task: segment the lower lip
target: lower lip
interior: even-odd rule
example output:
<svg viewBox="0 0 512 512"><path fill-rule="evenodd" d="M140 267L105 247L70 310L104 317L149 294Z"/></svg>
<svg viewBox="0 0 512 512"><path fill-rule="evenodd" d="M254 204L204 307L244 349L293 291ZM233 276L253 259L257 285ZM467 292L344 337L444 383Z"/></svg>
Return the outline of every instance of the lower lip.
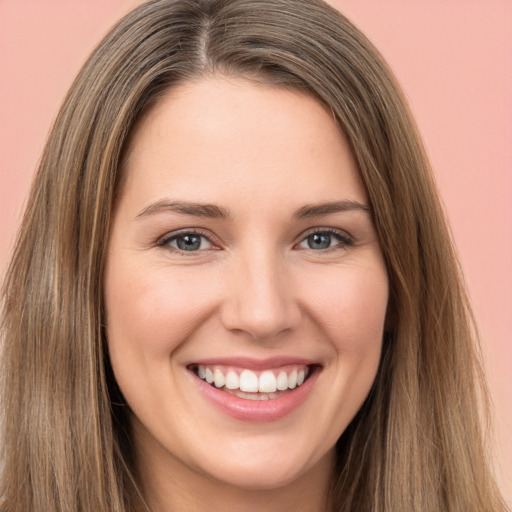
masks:
<svg viewBox="0 0 512 512"><path fill-rule="evenodd" d="M317 378L319 373L317 368L302 385L275 399L263 400L251 400L240 398L222 391L205 382L191 372L190 373L203 396L218 409L223 413L228 415L238 420L250 422L269 422L278 420L285 417L290 414L301 406L308 396Z"/></svg>

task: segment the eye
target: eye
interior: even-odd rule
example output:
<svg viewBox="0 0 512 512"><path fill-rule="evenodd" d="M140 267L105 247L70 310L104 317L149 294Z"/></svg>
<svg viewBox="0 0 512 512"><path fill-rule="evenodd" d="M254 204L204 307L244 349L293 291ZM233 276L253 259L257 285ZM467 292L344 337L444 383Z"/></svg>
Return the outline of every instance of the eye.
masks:
<svg viewBox="0 0 512 512"><path fill-rule="evenodd" d="M195 252L214 248L214 246L210 240L204 235L194 231L184 232L176 233L166 237L159 242L158 243L159 246L166 247L181 252Z"/></svg>
<svg viewBox="0 0 512 512"><path fill-rule="evenodd" d="M320 230L318 231L312 232L305 237L298 245L299 248L317 251L332 249L339 247L343 247L353 244L352 239L345 233L335 230Z"/></svg>

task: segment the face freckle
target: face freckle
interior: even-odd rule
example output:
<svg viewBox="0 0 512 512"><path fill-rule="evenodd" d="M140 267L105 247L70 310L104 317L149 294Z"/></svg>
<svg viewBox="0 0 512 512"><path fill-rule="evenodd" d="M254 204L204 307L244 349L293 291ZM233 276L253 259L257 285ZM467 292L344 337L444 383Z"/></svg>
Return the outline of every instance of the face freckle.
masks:
<svg viewBox="0 0 512 512"><path fill-rule="evenodd" d="M132 412L133 441L141 463L157 483L162 475L179 474L182 482L198 482L204 478L243 488L264 489L298 485L306 478L321 481L328 476L334 455L334 444L361 406L374 381L379 363L388 296L388 278L365 191L347 140L330 114L312 97L296 92L239 79L217 77L184 84L169 91L143 118L133 132L125 167L125 180L114 215L104 280L109 353L116 380Z"/></svg>

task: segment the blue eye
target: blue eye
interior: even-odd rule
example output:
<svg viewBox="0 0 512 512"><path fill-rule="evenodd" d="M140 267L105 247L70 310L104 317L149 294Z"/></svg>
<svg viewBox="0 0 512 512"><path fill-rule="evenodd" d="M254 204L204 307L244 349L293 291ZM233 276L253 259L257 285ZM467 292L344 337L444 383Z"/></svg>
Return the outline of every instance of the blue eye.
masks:
<svg viewBox="0 0 512 512"><path fill-rule="evenodd" d="M352 244L352 240L348 236L336 231L318 231L308 235L299 243L298 247L311 250L320 251L337 247L343 247Z"/></svg>
<svg viewBox="0 0 512 512"><path fill-rule="evenodd" d="M184 252L195 252L210 249L214 246L207 237L196 232L182 232L166 238L159 243L159 245L169 247Z"/></svg>

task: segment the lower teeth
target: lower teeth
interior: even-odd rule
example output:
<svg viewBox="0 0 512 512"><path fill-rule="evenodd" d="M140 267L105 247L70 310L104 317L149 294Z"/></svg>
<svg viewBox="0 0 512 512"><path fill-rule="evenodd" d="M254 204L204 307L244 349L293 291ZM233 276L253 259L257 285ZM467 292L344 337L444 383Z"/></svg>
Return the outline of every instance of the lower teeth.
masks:
<svg viewBox="0 0 512 512"><path fill-rule="evenodd" d="M222 388L215 388L232 395L240 398L257 401L266 400L271 400L277 398L284 395L288 391L279 391L271 393L252 392L245 392L238 389L234 390L228 389L224 387Z"/></svg>

